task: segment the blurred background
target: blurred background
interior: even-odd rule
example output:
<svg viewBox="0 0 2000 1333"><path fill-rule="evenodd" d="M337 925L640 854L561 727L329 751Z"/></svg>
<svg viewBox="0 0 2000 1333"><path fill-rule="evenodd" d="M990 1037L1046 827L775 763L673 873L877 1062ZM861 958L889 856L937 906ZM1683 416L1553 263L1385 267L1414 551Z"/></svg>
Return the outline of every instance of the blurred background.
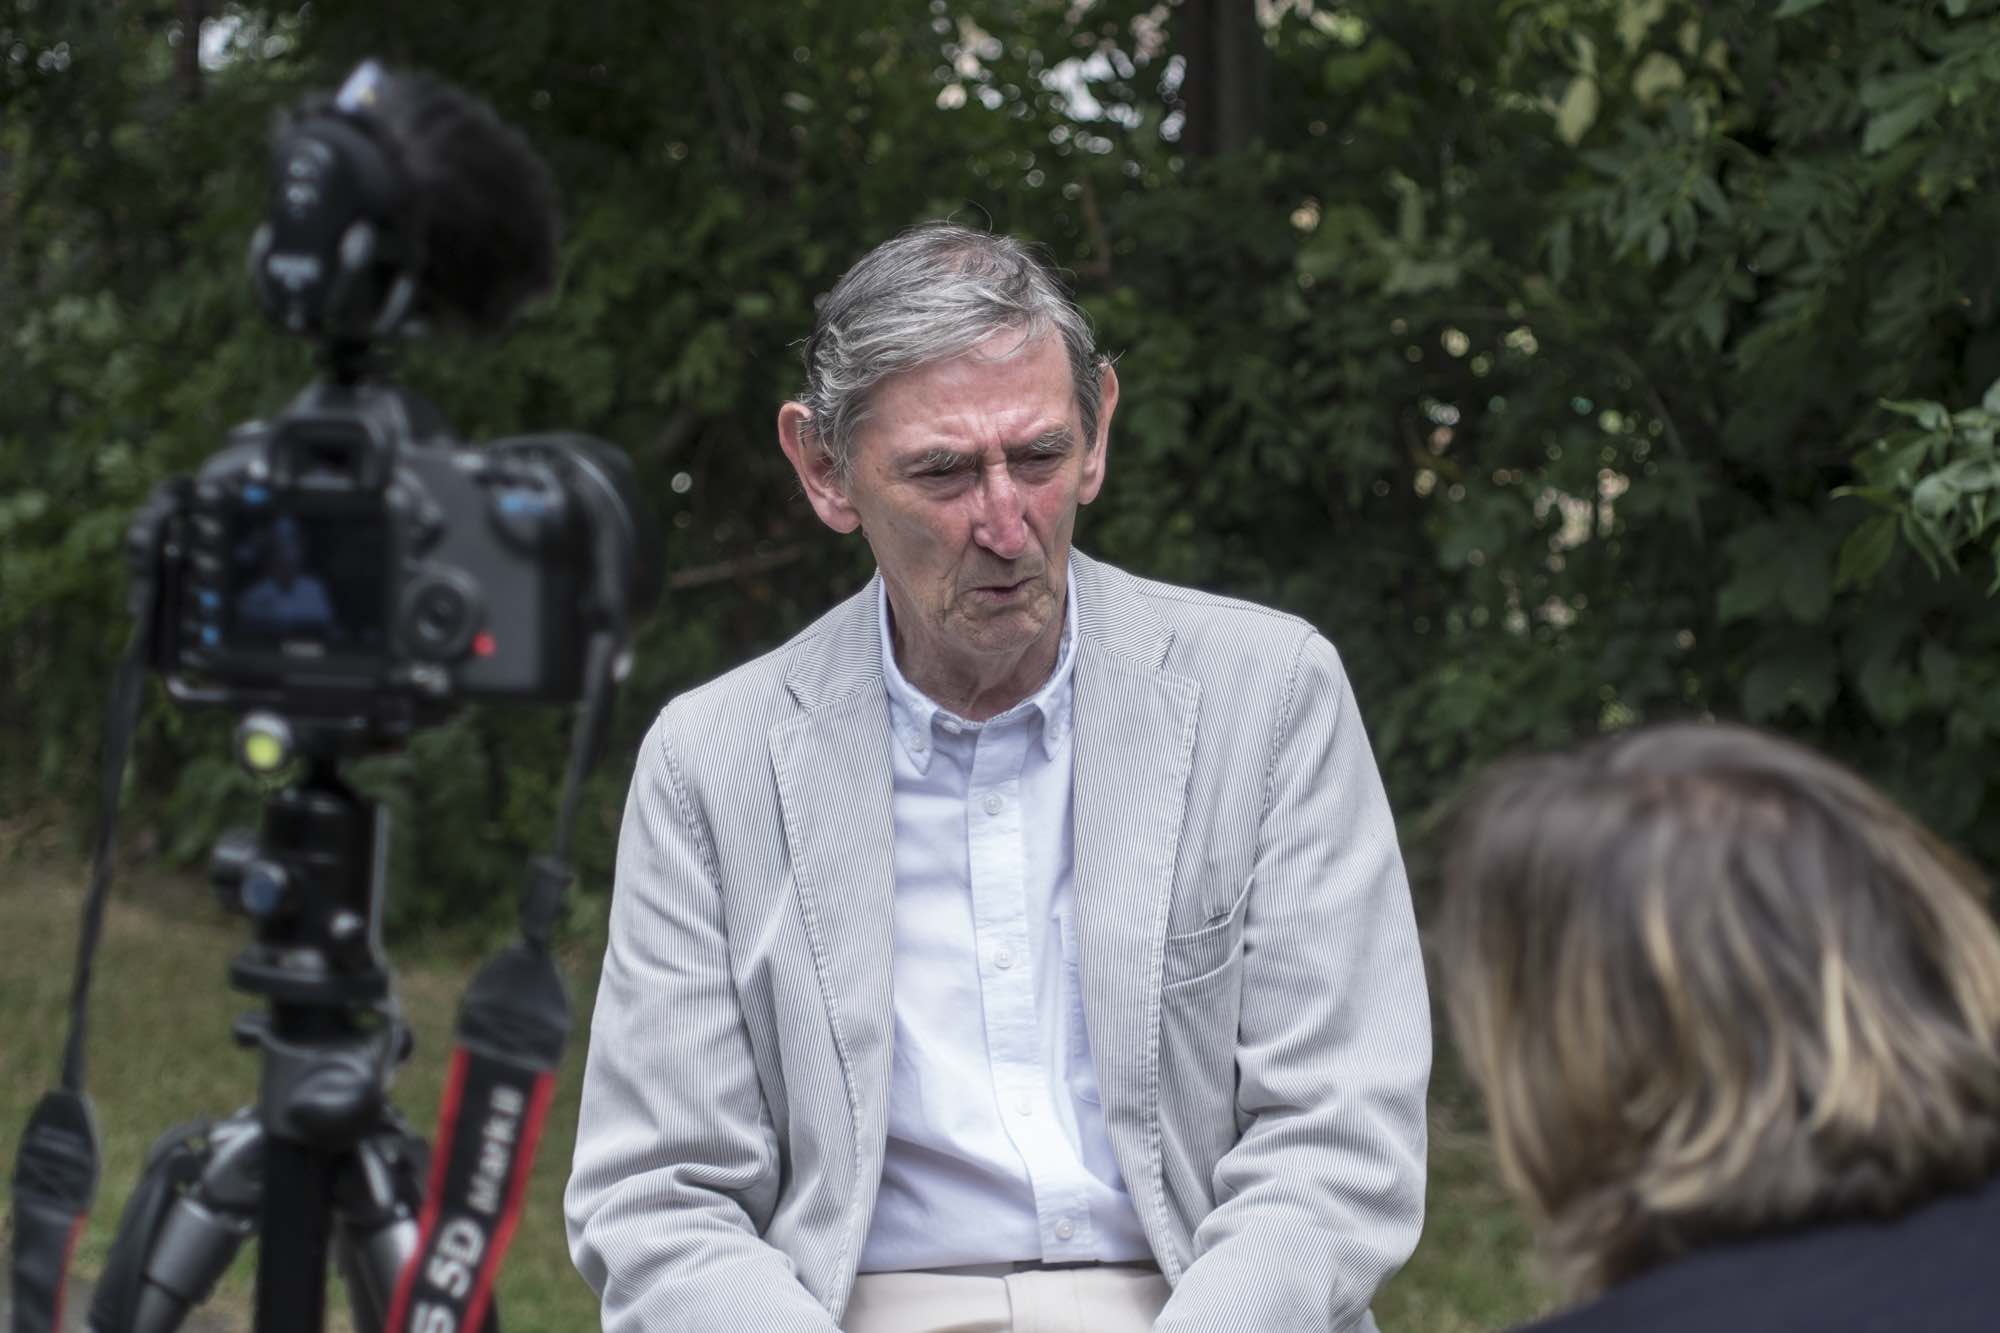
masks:
<svg viewBox="0 0 2000 1333"><path fill-rule="evenodd" d="M238 421L276 410L312 373L311 350L262 323L243 270L246 239L264 211L267 136L276 112L369 54L434 71L488 99L551 163L566 212L562 288L504 339L413 344L402 370L470 439L567 426L627 448L666 527L669 595L647 626L583 814L569 975L587 1006L632 747L667 697L781 641L867 576L867 550L819 527L773 440L816 298L867 248L909 223L944 216L1038 240L1070 276L1123 383L1106 492L1079 522L1079 546L1142 573L1276 604L1313 620L1341 649L1403 827L1422 906L1429 814L1486 758L1644 720L1713 714L1772 726L1851 761L1990 868L2000 850L1994 740L2000 719L2000 9L1992 0L927 0L535 0L256 5L194 0L16 0L0 17L0 867L0 1153L53 1073L104 696L125 631L122 529L156 479L197 465ZM151 1134L248 1096L255 1060L229 1047L225 961L243 930L212 905L195 872L224 824L253 820L258 789L228 758L225 719L180 713L153 697L127 784L126 876L99 985L95 1086L113 1152L82 1268L91 1270ZM356 772L398 816L391 918L423 1044L399 1097L427 1123L454 998L478 952L507 929L522 856L548 839L568 716L477 708ZM1491 1179L1470 1098L1445 1052L1439 1070L1430 1231L1378 1308L1388 1331L1492 1328L1548 1305L1525 1232ZM562 1252L557 1202L575 1114L572 1073L503 1290L521 1328L585 1328L594 1310ZM222 1325L247 1306L242 1265Z"/></svg>

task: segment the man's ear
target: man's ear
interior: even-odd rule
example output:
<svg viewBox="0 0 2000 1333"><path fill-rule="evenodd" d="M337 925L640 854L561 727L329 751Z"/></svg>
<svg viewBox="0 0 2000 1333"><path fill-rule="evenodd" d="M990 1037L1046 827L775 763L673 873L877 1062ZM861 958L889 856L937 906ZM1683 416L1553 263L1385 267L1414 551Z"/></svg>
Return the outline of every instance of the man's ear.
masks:
<svg viewBox="0 0 2000 1333"><path fill-rule="evenodd" d="M1119 399L1119 385L1114 366L1107 360L1102 366L1099 410L1095 437L1084 460L1078 491L1078 504L1087 505L1095 499L1104 481L1111 423Z"/></svg>
<svg viewBox="0 0 2000 1333"><path fill-rule="evenodd" d="M802 403L788 400L778 413L778 433L781 446L799 478L802 487L815 513L827 526L840 533L851 533L859 527L860 517L848 498L845 487L838 477L832 460L811 433L811 413Z"/></svg>

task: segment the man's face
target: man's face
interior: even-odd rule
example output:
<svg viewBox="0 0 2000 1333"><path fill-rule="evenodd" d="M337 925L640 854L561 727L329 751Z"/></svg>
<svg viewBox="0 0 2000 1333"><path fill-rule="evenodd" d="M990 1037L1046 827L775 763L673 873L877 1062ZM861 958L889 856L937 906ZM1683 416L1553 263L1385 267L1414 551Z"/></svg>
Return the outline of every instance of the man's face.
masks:
<svg viewBox="0 0 2000 1333"><path fill-rule="evenodd" d="M1053 334L1022 345L1018 334L1003 332L961 357L893 376L876 387L847 478L805 479L816 510L836 530L862 529L887 583L904 667L938 667L953 676L987 679L1033 649L1059 639L1068 556L1077 507L1092 501L1102 485L1109 420L1116 401L1116 377L1107 369L1096 440L1084 439L1064 347Z"/></svg>

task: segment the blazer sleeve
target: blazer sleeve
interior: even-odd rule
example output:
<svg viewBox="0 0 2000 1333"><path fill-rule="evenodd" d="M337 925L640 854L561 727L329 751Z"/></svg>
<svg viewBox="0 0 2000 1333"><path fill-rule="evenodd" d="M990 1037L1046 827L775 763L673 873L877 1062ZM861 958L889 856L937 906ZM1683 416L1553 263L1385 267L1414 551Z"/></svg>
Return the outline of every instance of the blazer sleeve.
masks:
<svg viewBox="0 0 2000 1333"><path fill-rule="evenodd" d="M1193 1257L1157 1323L1157 1333L1335 1333L1373 1327L1367 1311L1376 1290L1412 1253L1423 1223L1426 1141L1425 1101L1431 1054L1429 1001L1410 896L1387 800L1338 656L1316 633L1302 643L1274 735L1252 889L1246 908L1236 1110L1245 1131L1215 1169L1216 1205L1193 1233Z"/></svg>
<svg viewBox="0 0 2000 1333"><path fill-rule="evenodd" d="M564 1200L572 1260L600 1298L604 1333L706 1333L723 1328L833 1333L836 1323L796 1278L790 1258L760 1238L775 1203L779 1176L778 1149L730 973L714 857L688 794L668 732L669 710L647 736L631 783L618 848L608 942L591 1029L572 1173Z"/></svg>

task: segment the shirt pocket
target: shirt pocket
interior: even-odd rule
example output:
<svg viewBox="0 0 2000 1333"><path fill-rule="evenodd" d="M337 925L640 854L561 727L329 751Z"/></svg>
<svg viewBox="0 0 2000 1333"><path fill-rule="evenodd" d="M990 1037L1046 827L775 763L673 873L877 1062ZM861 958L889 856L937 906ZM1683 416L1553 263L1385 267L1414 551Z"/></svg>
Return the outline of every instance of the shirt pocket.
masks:
<svg viewBox="0 0 2000 1333"><path fill-rule="evenodd" d="M1065 1080L1073 1099L1094 1106L1101 1104L1101 1096L1086 1024L1080 978L1080 954L1073 912L1064 910L1057 913L1062 961L1062 1003L1065 1009L1066 1027Z"/></svg>
<svg viewBox="0 0 2000 1333"><path fill-rule="evenodd" d="M1246 878L1230 905L1197 931L1167 937L1163 944L1162 989L1203 980L1227 967L1240 956L1245 910L1253 878Z"/></svg>

